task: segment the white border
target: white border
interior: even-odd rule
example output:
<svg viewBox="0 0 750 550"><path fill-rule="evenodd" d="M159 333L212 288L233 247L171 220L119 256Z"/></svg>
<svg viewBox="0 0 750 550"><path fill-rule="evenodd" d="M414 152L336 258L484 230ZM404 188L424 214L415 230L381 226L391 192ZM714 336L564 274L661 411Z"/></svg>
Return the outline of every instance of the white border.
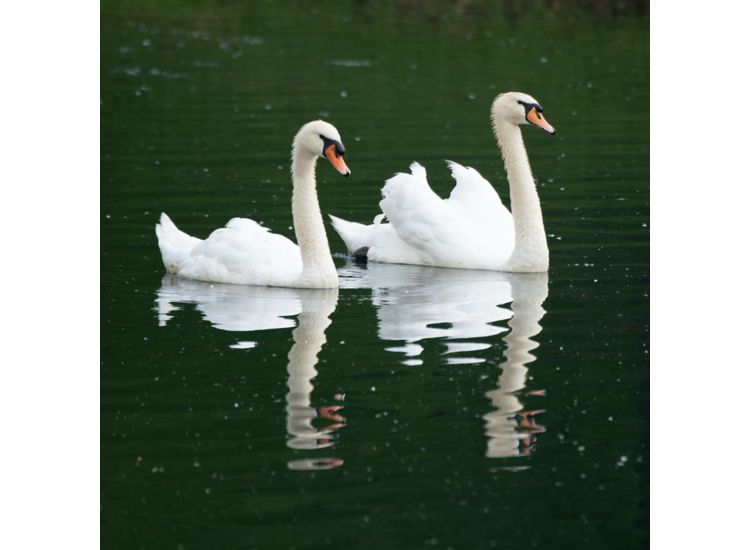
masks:
<svg viewBox="0 0 750 550"><path fill-rule="evenodd" d="M99 544L99 83L99 3L89 2L6 2L2 8L3 31L0 35L2 82L0 86L0 130L2 138L2 238L0 273L2 280L4 329L0 391L0 428L3 438L0 466L2 479L0 548L97 548Z"/></svg>
<svg viewBox="0 0 750 550"><path fill-rule="evenodd" d="M75 548L96 548L99 543L99 306L99 5L94 3L11 3L3 7L4 32L0 34L3 76L0 94L3 162L2 281L5 325L0 396L2 499L1 547L59 547L75 540ZM748 478L745 450L748 382L747 334L750 182L745 164L748 156L748 64L750 20L746 3L722 0L710 2L656 2L652 5L651 126L652 253L651 524L653 548L736 548L744 545Z"/></svg>
<svg viewBox="0 0 750 550"><path fill-rule="evenodd" d="M750 177L745 163L748 156L748 55L750 51L747 3L722 0L710 2L653 2L651 9L651 274L651 523L653 548L738 548L746 546L748 471L745 437L749 363L747 347L748 275Z"/></svg>

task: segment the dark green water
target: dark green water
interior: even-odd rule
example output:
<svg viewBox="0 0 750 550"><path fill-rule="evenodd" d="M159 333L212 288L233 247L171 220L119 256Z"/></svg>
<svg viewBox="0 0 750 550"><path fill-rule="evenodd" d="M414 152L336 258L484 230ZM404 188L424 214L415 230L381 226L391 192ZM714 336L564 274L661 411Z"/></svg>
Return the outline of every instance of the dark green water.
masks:
<svg viewBox="0 0 750 550"><path fill-rule="evenodd" d="M470 2L462 12L451 3L349 2L250 3L244 8L201 2L102 6L101 407L101 535L104 548L604 548L639 548L648 545L648 213L648 20L569 11L521 13ZM507 183L489 126L488 107L497 92L520 90L536 96L558 133L554 138L528 127L524 134L542 202L552 256L548 276L523 276L399 266L349 264L335 232L328 231L343 282L339 293L209 285L165 278L152 226L163 210L183 229L201 238L236 215L262 220L273 230L291 237L289 162L291 138L302 123L322 116L340 128L353 176L345 180L325 165L318 172L322 210L362 222L373 219L383 180L417 160L425 165L433 188L446 195L453 185L443 158L477 167L507 201Z"/></svg>

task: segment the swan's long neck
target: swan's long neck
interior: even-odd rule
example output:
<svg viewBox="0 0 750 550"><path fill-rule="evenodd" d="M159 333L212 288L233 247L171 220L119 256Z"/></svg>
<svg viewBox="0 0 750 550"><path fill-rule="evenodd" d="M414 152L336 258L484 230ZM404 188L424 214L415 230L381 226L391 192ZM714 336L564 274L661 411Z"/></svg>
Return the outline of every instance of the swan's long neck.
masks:
<svg viewBox="0 0 750 550"><path fill-rule="evenodd" d="M333 287L338 286L338 277L331 255L317 193L315 171L317 157L302 152L295 143L292 155L292 178L293 182L292 211L296 238L301 252L303 267L303 282Z"/></svg>
<svg viewBox="0 0 750 550"><path fill-rule="evenodd" d="M511 210L514 222L515 234L515 245L507 266L509 271L548 271L549 256L540 202L522 137L520 127L507 121L492 121L497 141L503 157L509 181Z"/></svg>

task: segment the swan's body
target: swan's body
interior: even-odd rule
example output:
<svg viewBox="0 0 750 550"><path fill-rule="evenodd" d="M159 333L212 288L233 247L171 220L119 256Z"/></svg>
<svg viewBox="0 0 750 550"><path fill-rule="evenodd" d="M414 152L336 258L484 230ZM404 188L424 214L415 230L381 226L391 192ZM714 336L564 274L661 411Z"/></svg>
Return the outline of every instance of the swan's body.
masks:
<svg viewBox="0 0 750 550"><path fill-rule="evenodd" d="M295 231L299 246L283 236L273 233L253 220L236 217L202 241L179 230L166 214L162 214L156 231L164 265L168 272L187 278L211 282L301 288L338 288L338 277L330 252L317 196L315 176L315 167L318 156L326 156L343 176L350 173L342 158L344 150L337 129L324 121L315 121L304 125L295 137L292 152L292 175L293 185L292 208Z"/></svg>
<svg viewBox="0 0 750 550"><path fill-rule="evenodd" d="M334 227L344 241L350 253L365 254L370 261L518 272L547 272L549 263L549 256L539 200L519 126L530 122L553 134L554 130L541 116L542 109L534 99L525 94L511 92L498 96L492 106L492 124L508 175L512 213L504 205L491 184L475 170L455 163L449 163L456 185L448 199L441 199L429 186L424 168L416 162L411 165L411 174L398 173L386 182L380 204L382 212L370 226L331 217ZM382 223L385 216L389 223Z"/></svg>

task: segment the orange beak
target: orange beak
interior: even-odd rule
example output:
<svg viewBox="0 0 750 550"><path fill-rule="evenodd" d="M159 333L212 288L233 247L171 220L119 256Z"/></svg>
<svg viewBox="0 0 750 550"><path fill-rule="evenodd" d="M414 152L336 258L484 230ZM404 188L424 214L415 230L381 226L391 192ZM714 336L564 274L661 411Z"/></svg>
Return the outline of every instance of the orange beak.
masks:
<svg viewBox="0 0 750 550"><path fill-rule="evenodd" d="M540 114L534 106L529 111L527 115L527 120L532 124L551 134L555 134L555 129L546 121L541 113Z"/></svg>
<svg viewBox="0 0 750 550"><path fill-rule="evenodd" d="M324 152L325 155L337 171L341 174L348 177L351 173L344 160L343 156L337 155L335 144L332 144L326 148Z"/></svg>

